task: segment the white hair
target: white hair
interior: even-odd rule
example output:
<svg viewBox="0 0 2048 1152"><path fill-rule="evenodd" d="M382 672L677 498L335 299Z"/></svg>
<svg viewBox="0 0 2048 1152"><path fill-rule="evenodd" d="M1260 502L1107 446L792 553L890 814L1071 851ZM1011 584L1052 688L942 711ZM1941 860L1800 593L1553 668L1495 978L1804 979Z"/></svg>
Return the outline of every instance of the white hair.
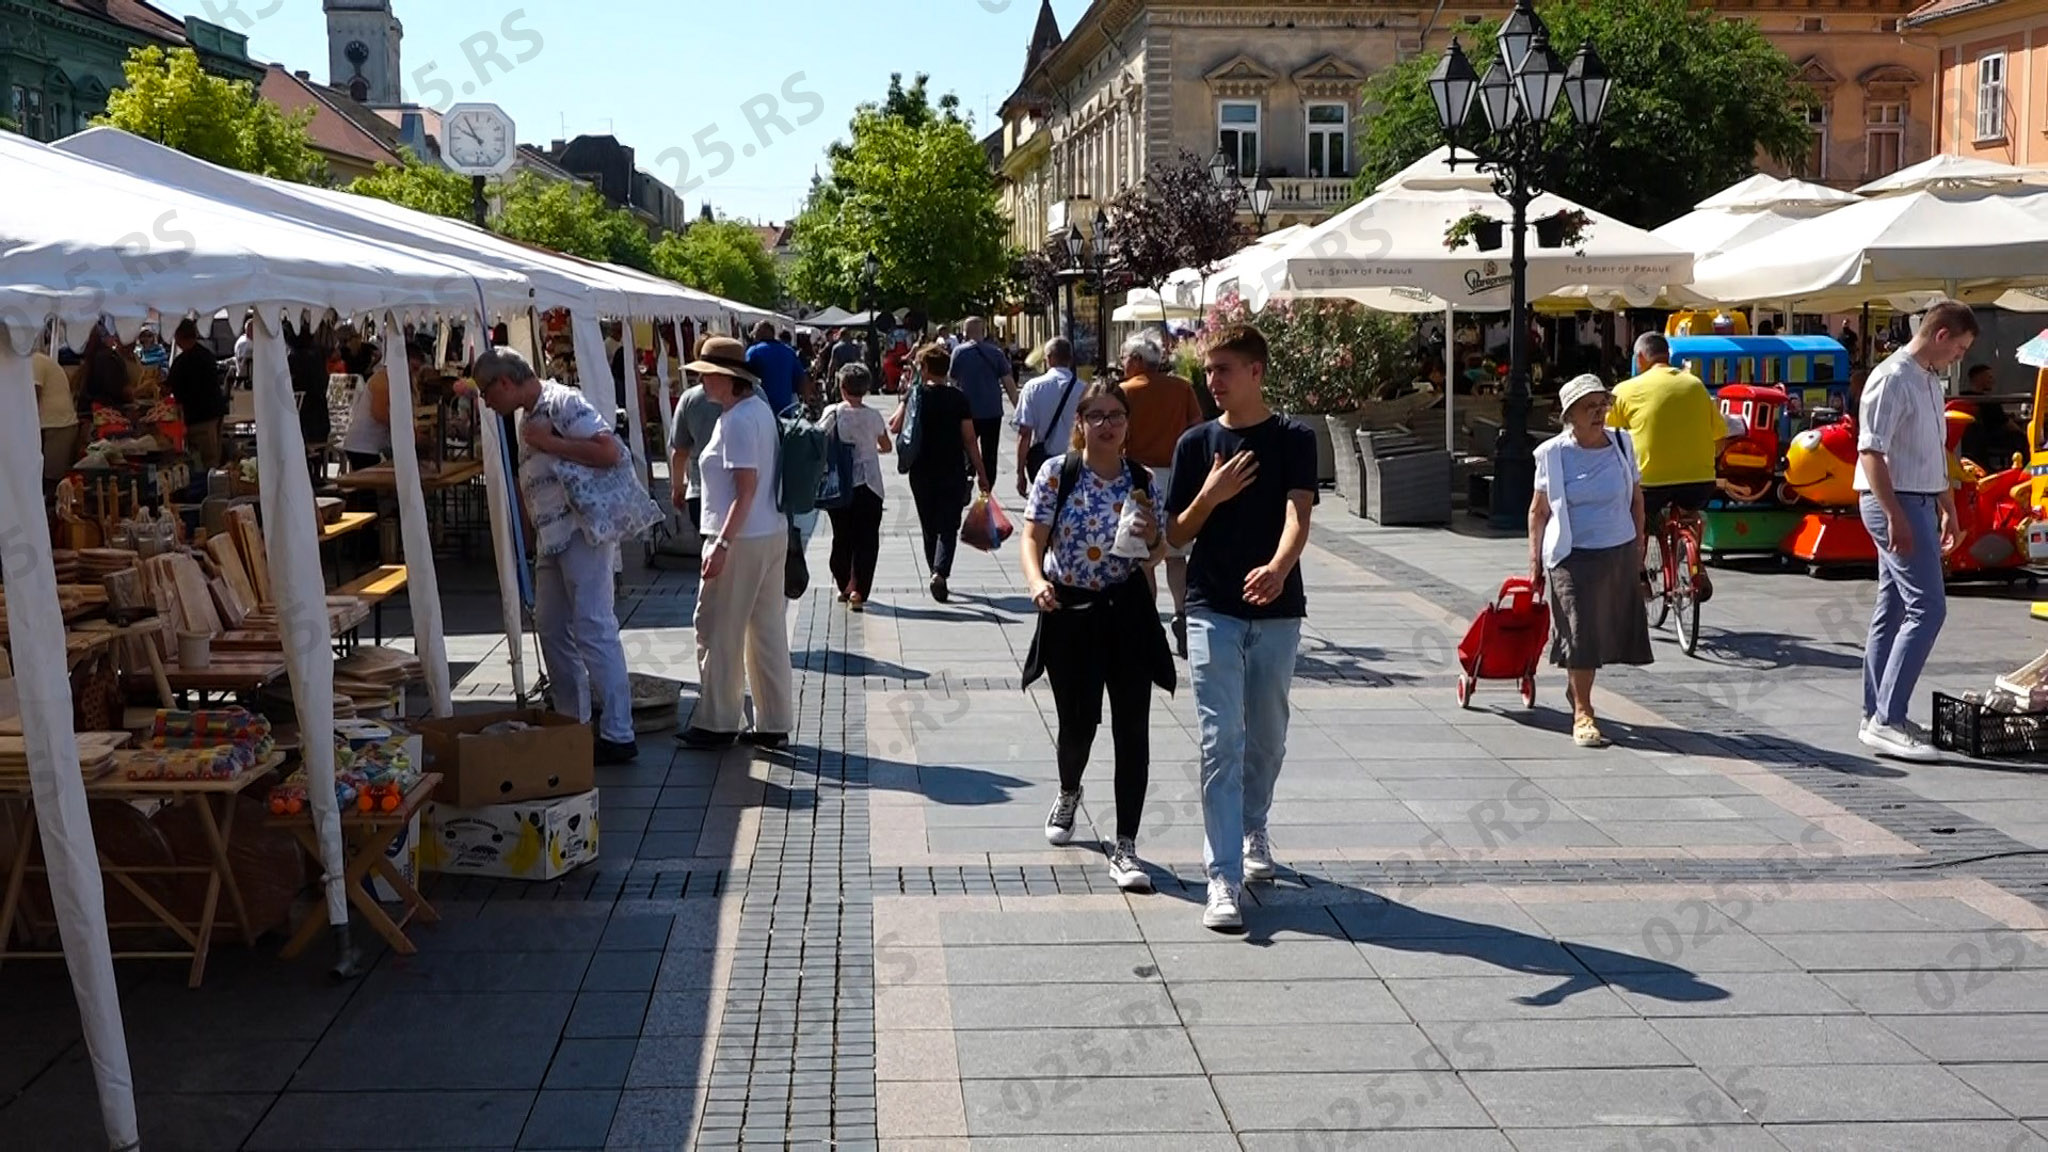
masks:
<svg viewBox="0 0 2048 1152"><path fill-rule="evenodd" d="M1144 331L1133 334L1124 341L1121 348L1121 356L1124 361L1139 360L1151 368L1161 368L1166 362L1166 356L1162 342L1155 333Z"/></svg>
<svg viewBox="0 0 2048 1152"><path fill-rule="evenodd" d="M1633 350L1635 357L1653 362L1667 362L1670 357L1670 347L1667 338L1661 333L1651 331L1639 335L1634 343Z"/></svg>

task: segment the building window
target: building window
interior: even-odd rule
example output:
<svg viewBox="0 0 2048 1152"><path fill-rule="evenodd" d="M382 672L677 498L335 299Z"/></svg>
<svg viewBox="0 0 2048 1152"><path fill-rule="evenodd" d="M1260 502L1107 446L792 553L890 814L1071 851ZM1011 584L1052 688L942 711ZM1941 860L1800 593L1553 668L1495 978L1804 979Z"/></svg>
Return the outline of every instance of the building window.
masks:
<svg viewBox="0 0 2048 1152"><path fill-rule="evenodd" d="M1818 100L1807 109L1810 138L1809 149L1799 175L1806 179L1824 182L1827 178L1829 166L1829 110L1827 104Z"/></svg>
<svg viewBox="0 0 2048 1152"><path fill-rule="evenodd" d="M1310 177L1329 178L1348 176L1348 111L1346 105L1339 103L1315 103L1307 106L1307 170Z"/></svg>
<svg viewBox="0 0 2048 1152"><path fill-rule="evenodd" d="M2005 135L2005 98L2006 56L2002 51L1978 57L1977 65L1976 139L1982 141L2002 139Z"/></svg>
<svg viewBox="0 0 2048 1152"><path fill-rule="evenodd" d="M1895 33L1899 32L1900 20L1894 16L1889 18L1881 18L1878 22L1878 31L1885 33Z"/></svg>
<svg viewBox="0 0 2048 1152"><path fill-rule="evenodd" d="M15 84L11 91L11 117L22 134L32 139L43 140L46 136L43 112L43 95L42 90Z"/></svg>
<svg viewBox="0 0 2048 1152"><path fill-rule="evenodd" d="M1905 134L1905 105L1900 102L1873 102L1868 105L1866 120L1866 158L1865 179L1872 179L1893 173L1904 166L1903 149Z"/></svg>
<svg viewBox="0 0 2048 1152"><path fill-rule="evenodd" d="M1802 33L1820 33L1825 31L1825 24L1823 19L1819 17L1800 17L1798 21L1797 30Z"/></svg>
<svg viewBox="0 0 2048 1152"><path fill-rule="evenodd" d="M1236 162L1238 171L1247 178L1260 172L1261 147L1262 107L1257 102L1225 101L1219 104L1219 141L1222 151Z"/></svg>

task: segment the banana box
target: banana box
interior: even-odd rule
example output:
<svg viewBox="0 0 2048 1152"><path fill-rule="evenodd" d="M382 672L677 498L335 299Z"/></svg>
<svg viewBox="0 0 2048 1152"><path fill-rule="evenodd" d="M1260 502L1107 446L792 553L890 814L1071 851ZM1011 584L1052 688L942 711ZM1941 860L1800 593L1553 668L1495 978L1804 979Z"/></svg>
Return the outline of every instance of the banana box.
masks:
<svg viewBox="0 0 2048 1152"><path fill-rule="evenodd" d="M552 880L599 856L599 793L593 789L573 796L467 808L437 803L427 805L420 847L420 867L429 872L529 880Z"/></svg>

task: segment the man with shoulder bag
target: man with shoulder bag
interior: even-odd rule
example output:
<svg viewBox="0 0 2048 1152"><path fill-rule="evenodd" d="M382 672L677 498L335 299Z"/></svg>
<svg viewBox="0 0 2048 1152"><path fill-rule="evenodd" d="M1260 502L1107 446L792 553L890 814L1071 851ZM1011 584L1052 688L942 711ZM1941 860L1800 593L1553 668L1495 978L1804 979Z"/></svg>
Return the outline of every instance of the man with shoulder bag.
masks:
<svg viewBox="0 0 2048 1152"><path fill-rule="evenodd" d="M1073 345L1067 337L1054 337L1044 346L1048 371L1027 383L1019 400L1015 425L1019 432L1018 451L1017 491L1020 496L1027 495L1031 481L1056 448L1063 453L1071 438L1074 419L1074 400L1078 391L1078 377L1073 367Z"/></svg>

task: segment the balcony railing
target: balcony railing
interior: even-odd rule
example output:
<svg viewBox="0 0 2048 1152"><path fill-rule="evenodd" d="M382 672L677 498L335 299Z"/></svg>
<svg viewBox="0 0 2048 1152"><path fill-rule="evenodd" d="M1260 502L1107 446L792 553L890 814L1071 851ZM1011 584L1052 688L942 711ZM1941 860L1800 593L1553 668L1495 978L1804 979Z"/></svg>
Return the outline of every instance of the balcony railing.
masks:
<svg viewBox="0 0 2048 1152"><path fill-rule="evenodd" d="M1327 209L1346 205L1354 199L1352 192L1353 180L1349 177L1267 177L1274 188L1273 205L1274 209Z"/></svg>

